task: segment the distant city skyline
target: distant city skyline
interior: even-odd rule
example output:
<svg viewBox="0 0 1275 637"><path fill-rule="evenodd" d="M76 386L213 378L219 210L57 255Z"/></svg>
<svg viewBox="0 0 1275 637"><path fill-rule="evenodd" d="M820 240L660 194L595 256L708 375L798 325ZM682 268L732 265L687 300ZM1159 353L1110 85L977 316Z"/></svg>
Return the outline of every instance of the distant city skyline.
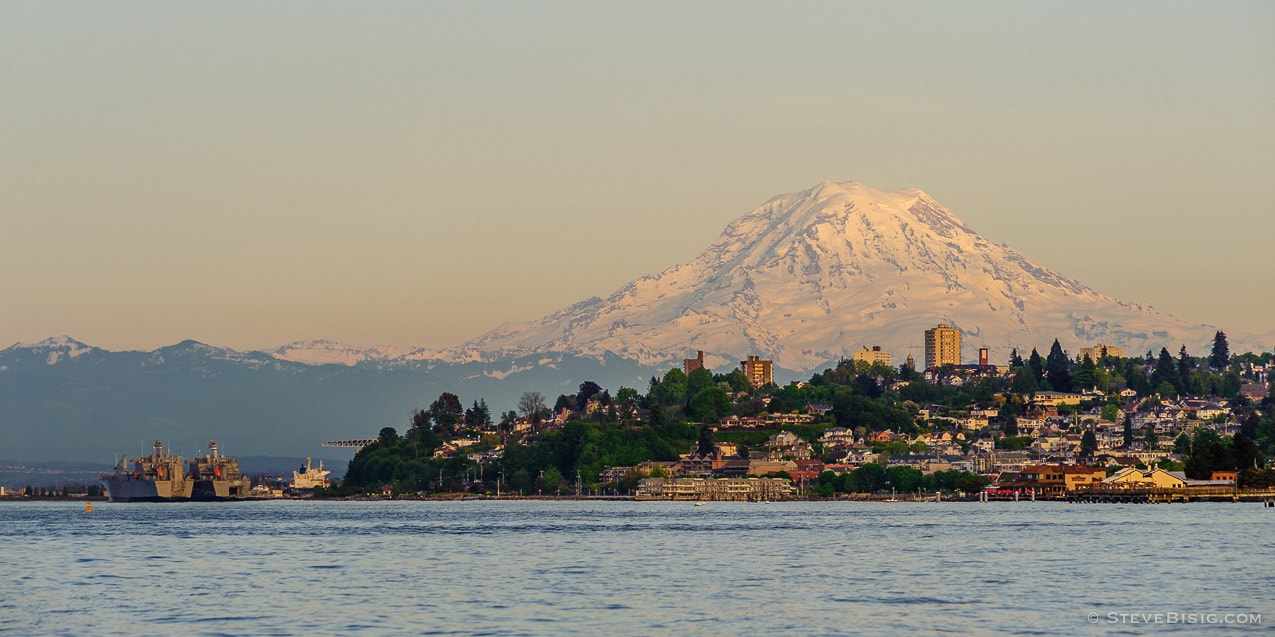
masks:
<svg viewBox="0 0 1275 637"><path fill-rule="evenodd" d="M653 3L628 6L566 3L351 5L332 4L216 5L9 3L0 6L0 76L7 94L0 104L0 301L0 347L64 334L105 349L151 349L189 339L248 351L319 338L360 346L445 347L472 339L503 323L529 320L694 258L727 224L771 198L829 180L924 190L979 232L1103 293L1227 331L1260 334L1275 332L1275 297L1266 292L1274 233L1275 113L1275 7L1267 3L873 4Z"/></svg>

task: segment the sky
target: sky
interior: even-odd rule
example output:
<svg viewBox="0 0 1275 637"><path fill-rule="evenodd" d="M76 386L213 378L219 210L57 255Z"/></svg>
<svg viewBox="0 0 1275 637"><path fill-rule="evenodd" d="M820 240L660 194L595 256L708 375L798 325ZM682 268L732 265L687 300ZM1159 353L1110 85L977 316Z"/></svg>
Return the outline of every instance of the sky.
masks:
<svg viewBox="0 0 1275 637"><path fill-rule="evenodd" d="M920 187L990 241L1003 242L1100 292L1238 333L1275 331L1275 297L1268 282L1275 262L1275 2L783 2L334 2L113 3L0 2L0 347L65 334L104 349L151 349L189 339L237 349L266 349L307 338L352 344L443 347L470 340L505 322L527 321L695 257L728 223L772 198L826 181L858 181L879 189Z"/></svg>

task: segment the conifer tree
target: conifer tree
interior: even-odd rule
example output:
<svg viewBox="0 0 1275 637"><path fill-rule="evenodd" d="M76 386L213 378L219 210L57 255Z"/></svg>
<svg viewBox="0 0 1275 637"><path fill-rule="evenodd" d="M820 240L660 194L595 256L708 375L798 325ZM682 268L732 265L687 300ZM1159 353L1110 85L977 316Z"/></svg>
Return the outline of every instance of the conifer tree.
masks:
<svg viewBox="0 0 1275 637"><path fill-rule="evenodd" d="M1225 333L1219 330L1215 335L1212 350L1209 359L1210 366L1216 370L1222 371L1227 365L1229 361L1229 347Z"/></svg>
<svg viewBox="0 0 1275 637"><path fill-rule="evenodd" d="M1162 383L1166 383L1179 390L1181 381L1173 360L1166 348L1162 348L1155 364L1151 377L1150 384L1153 389L1158 389Z"/></svg>
<svg viewBox="0 0 1275 637"><path fill-rule="evenodd" d="M1031 370L1033 378L1038 387L1044 376L1044 363L1036 348L1033 348L1028 360L1028 366Z"/></svg>
<svg viewBox="0 0 1275 637"><path fill-rule="evenodd" d="M1177 386L1180 393L1188 393L1188 389L1191 384L1191 375L1194 370L1194 362L1188 353L1185 345L1182 345L1177 364L1177 370L1180 381Z"/></svg>
<svg viewBox="0 0 1275 637"><path fill-rule="evenodd" d="M1056 391L1065 392L1071 390L1071 376L1070 363L1058 340L1055 339L1045 363L1045 374L1049 383Z"/></svg>
<svg viewBox="0 0 1275 637"><path fill-rule="evenodd" d="M1097 443L1096 436L1092 430L1086 430L1082 437L1080 451L1081 455L1087 457L1092 457L1097 450Z"/></svg>

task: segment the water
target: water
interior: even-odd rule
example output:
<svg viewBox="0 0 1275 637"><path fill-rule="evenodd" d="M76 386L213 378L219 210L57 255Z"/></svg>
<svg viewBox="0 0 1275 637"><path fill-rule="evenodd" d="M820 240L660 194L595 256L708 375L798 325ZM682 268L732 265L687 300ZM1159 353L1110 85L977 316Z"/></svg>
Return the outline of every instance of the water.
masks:
<svg viewBox="0 0 1275 637"><path fill-rule="evenodd" d="M1275 624L1275 562L1270 549L1275 512L1258 504L1086 505L1055 503L752 503L514 502L334 502L280 501L208 504L98 504L90 514L78 503L0 503L0 633L18 635L587 634L870 634L923 633L1052 635L1078 633L1258 633ZM1199 624L1169 614L1200 613Z"/></svg>

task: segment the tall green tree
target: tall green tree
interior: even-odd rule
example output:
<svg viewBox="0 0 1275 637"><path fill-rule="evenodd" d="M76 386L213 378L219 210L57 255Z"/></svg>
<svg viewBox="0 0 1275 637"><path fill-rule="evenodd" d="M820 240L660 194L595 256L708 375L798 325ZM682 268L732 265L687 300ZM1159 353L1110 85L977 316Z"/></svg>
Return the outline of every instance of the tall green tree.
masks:
<svg viewBox="0 0 1275 637"><path fill-rule="evenodd" d="M1191 383L1191 377L1194 370L1194 361L1189 355L1185 346L1186 345L1182 345L1177 363L1177 370L1180 381L1177 386L1180 393L1188 393Z"/></svg>
<svg viewBox="0 0 1275 637"><path fill-rule="evenodd" d="M1093 360L1086 354L1085 354L1075 373L1072 384L1078 390L1084 390L1096 388L1099 383L1097 368Z"/></svg>
<svg viewBox="0 0 1275 637"><path fill-rule="evenodd" d="M715 423L730 414L731 405L729 397L722 388L715 386L710 386L699 392L691 401L689 406L692 417L703 423Z"/></svg>
<svg viewBox="0 0 1275 637"><path fill-rule="evenodd" d="M490 411L484 399L480 399L474 401L471 407L465 411L464 420L467 427L474 428L483 428L491 424L491 420Z"/></svg>
<svg viewBox="0 0 1275 637"><path fill-rule="evenodd" d="M1018 353L1016 348L1013 348L1009 360L1011 368L1019 368L1024 367L1025 363L1022 357Z"/></svg>
<svg viewBox="0 0 1275 637"><path fill-rule="evenodd" d="M1044 378L1045 365L1043 359L1034 347L1027 362L1027 366L1031 371L1033 379L1038 389L1041 382Z"/></svg>
<svg viewBox="0 0 1275 637"><path fill-rule="evenodd" d="M1178 391L1181 389L1181 379L1177 372L1176 366L1172 357L1169 353L1166 348L1162 348L1156 362L1150 378L1150 386L1155 388L1158 392L1161 385L1166 383Z"/></svg>
<svg viewBox="0 0 1275 637"><path fill-rule="evenodd" d="M651 398L655 402L667 406L681 406L685 404L687 399L688 379L681 369L671 368L664 376L659 383Z"/></svg>
<svg viewBox="0 0 1275 637"><path fill-rule="evenodd" d="M1086 430L1082 436L1080 448L1080 454L1084 457L1091 457L1097 452L1097 442L1095 433L1091 430Z"/></svg>
<svg viewBox="0 0 1275 637"><path fill-rule="evenodd" d="M715 446L712 429L706 424L702 424L699 428L699 435L697 443L697 454L703 456L713 455L715 451Z"/></svg>
<svg viewBox="0 0 1275 637"><path fill-rule="evenodd" d="M576 396L576 408L578 412L583 413L590 400L596 395L602 392L602 387L597 383L590 380L586 380L579 385L578 392Z"/></svg>
<svg viewBox="0 0 1275 637"><path fill-rule="evenodd" d="M384 427L379 431L378 442L383 445L388 446L396 444L399 439L399 437L394 427Z"/></svg>
<svg viewBox="0 0 1275 637"><path fill-rule="evenodd" d="M639 395L636 389L621 386L617 392L615 398L618 416L622 419L631 419L636 415L639 399Z"/></svg>
<svg viewBox="0 0 1275 637"><path fill-rule="evenodd" d="M431 419L433 420L436 431L451 433L463 419L464 409L458 396L450 392L442 392L437 400L432 402L429 409Z"/></svg>
<svg viewBox="0 0 1275 637"><path fill-rule="evenodd" d="M1191 437L1185 432L1181 432L1174 441L1174 448L1173 452L1178 455L1185 456L1189 455L1191 452Z"/></svg>
<svg viewBox="0 0 1275 637"><path fill-rule="evenodd" d="M1028 368L1024 368L1015 373L1011 388L1014 393L1025 395L1035 393L1039 389L1037 381L1033 377L1033 372Z"/></svg>
<svg viewBox="0 0 1275 637"><path fill-rule="evenodd" d="M712 372L705 368L701 367L691 371L687 376L687 386L686 395L688 400L692 399L702 391L707 388L716 386Z"/></svg>
<svg viewBox="0 0 1275 637"><path fill-rule="evenodd" d="M1072 390L1072 383L1071 366L1068 358L1057 339L1055 339L1045 363L1045 371L1046 379L1055 391L1065 392Z"/></svg>
<svg viewBox="0 0 1275 637"><path fill-rule="evenodd" d="M1134 435L1131 415L1126 415L1123 425L1123 446L1127 448L1131 445L1134 440Z"/></svg>
<svg viewBox="0 0 1275 637"><path fill-rule="evenodd" d="M1215 335L1211 353L1209 359L1209 363L1212 368L1219 371L1225 369L1229 362L1229 347L1225 333L1219 330Z"/></svg>

